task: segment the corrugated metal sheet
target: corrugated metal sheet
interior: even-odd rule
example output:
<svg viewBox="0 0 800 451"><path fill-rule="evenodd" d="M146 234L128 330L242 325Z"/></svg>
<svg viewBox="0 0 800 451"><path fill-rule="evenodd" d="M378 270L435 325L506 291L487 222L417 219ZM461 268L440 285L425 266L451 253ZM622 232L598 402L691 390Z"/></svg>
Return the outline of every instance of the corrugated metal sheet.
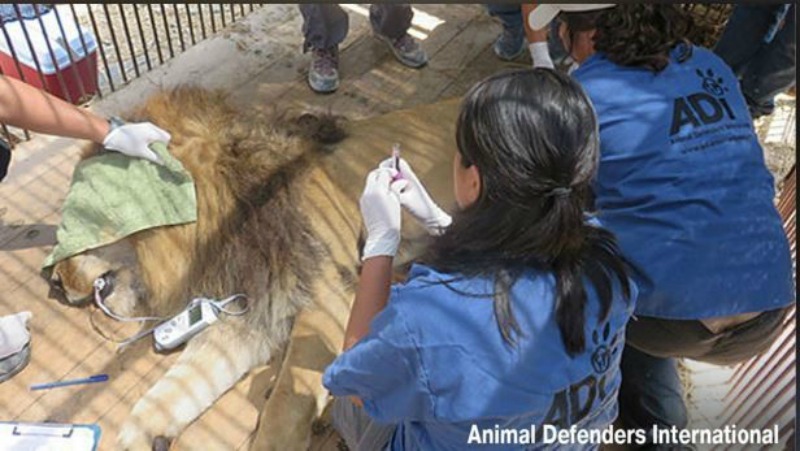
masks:
<svg viewBox="0 0 800 451"><path fill-rule="evenodd" d="M796 329L795 308L793 308L783 325L783 332L770 349L765 353L738 366L730 382L730 388L725 398L726 406L722 415L724 425L735 425L739 429L766 429L778 424L781 449L795 449L796 391ZM785 179L778 206L791 247L793 262L796 268L796 166ZM742 449L740 445L734 449Z"/></svg>

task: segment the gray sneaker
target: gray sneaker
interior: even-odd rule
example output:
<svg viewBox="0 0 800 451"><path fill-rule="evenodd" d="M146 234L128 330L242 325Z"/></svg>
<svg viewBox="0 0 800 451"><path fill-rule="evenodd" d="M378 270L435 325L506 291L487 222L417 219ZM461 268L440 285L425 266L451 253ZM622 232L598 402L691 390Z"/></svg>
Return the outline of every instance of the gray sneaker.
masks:
<svg viewBox="0 0 800 451"><path fill-rule="evenodd" d="M428 56L416 40L406 33L402 37L393 40L383 35L376 33L376 36L388 45L399 62L407 66L414 68L419 68L427 64L428 60Z"/></svg>
<svg viewBox="0 0 800 451"><path fill-rule="evenodd" d="M339 84L338 67L339 56L338 51L338 46L334 46L326 49L311 49L312 57L311 63L308 74L308 82L312 90L318 93L329 93L333 92L337 89Z"/></svg>

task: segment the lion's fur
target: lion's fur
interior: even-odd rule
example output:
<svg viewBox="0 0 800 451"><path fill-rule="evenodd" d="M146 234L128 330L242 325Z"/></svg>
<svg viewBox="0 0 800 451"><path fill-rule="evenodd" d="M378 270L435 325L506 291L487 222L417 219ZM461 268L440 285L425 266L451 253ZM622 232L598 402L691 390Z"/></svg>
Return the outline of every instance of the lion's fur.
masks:
<svg viewBox="0 0 800 451"><path fill-rule="evenodd" d="M167 92L152 98L132 116L132 120L148 120L162 125L174 135L169 148L195 178L198 202L198 223L142 233L133 240L143 277L150 292L151 306L160 311L182 307L189 297L201 294L218 297L241 291L256 300L269 299L270 290L277 290L284 295L294 292L295 308L301 307L317 265L317 249L306 219L298 209L293 186L319 150L319 144L298 133L298 126L285 117L238 113L226 103L223 94L185 88ZM263 326L265 309L260 307L249 318ZM293 315L296 311L270 312L273 319ZM184 261L187 267L172 267L164 262ZM193 254L175 257L187 251Z"/></svg>
<svg viewBox="0 0 800 451"><path fill-rule="evenodd" d="M179 88L157 94L126 118L132 121L151 121L171 133L170 151L192 175L196 186L198 217L197 223L157 228L138 233L119 243L91 251L56 264L54 272L68 291L89 291L93 279L107 270L114 270L123 283L114 284L121 293L136 292L120 305L109 298L109 307L126 314L132 302L159 316L171 315L184 308L189 300L199 295L220 298L242 292L250 298L250 310L243 318L228 318L218 327L192 341L190 347L214 346L221 348L238 343L236 350L248 347L230 372L231 378L220 385L231 384L255 364L263 364L278 351L288 338L295 315L311 301L314 279L319 274L322 248L300 206L302 195L298 192L316 159L345 135L333 117L298 116L237 110L228 104L223 93L191 88ZM221 356L231 350L213 349ZM136 260L131 259L131 246Z"/></svg>
<svg viewBox="0 0 800 451"><path fill-rule="evenodd" d="M182 308L191 297L201 295L220 297L243 291L255 300L269 299L270 289L286 295L297 291L298 296L291 296L299 308L316 270L319 257L316 243L306 219L299 209L294 187L318 154L324 150L323 143L330 143L342 138L343 133L330 117L316 118L306 115L294 119L285 115L238 111L227 104L224 93L190 88L180 88L156 94L127 118L133 121L151 121L170 131L172 138L169 149L191 174L195 182L198 206L198 222L189 224L153 229L136 234L129 239L135 250L149 308L156 314L170 314ZM91 281L77 280L61 270L62 282L80 285L83 291L90 290ZM249 319L263 325L265 307L260 307ZM286 317L295 313L296 309L285 312L270 312L270 317ZM70 265L67 260L57 270Z"/></svg>

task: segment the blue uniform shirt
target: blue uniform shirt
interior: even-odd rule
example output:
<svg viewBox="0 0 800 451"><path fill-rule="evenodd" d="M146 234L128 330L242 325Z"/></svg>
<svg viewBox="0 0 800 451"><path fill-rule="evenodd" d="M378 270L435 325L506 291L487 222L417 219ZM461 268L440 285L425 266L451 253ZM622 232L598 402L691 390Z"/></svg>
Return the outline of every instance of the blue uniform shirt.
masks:
<svg viewBox="0 0 800 451"><path fill-rule="evenodd" d="M322 383L336 396L360 396L368 415L379 423L398 424L390 445L391 450L461 450L491 443L469 439L478 430L501 428L531 431L531 426L546 423L563 427L600 428L612 423L617 413L617 393L620 381L619 361L624 340L624 327L633 309L635 297L629 303L618 296L613 302L608 319L598 322L599 304L592 289L587 289L589 296L586 311L586 351L573 358L566 354L554 316L555 277L550 274L528 271L511 289L511 308L523 333L514 349L503 341L495 321L492 298L484 295L492 292L492 284L486 279L464 279L453 281L453 277L421 265L414 265L405 284L393 286L387 307L372 321L369 334L337 358L325 372ZM533 449L542 446L542 430L537 427L537 444L495 446L490 449Z"/></svg>
<svg viewBox="0 0 800 451"><path fill-rule="evenodd" d="M601 157L595 188L600 221L617 236L622 251L638 270L637 282L641 291L635 314L674 319L697 319L776 309L790 304L794 298L793 273L789 247L780 218L774 206L773 179L765 165L761 147L735 76L722 60L706 49L681 45L673 50L670 63L661 73L616 65L600 54L593 55L573 73L594 103L599 122ZM691 57L680 64L675 57L690 50Z"/></svg>

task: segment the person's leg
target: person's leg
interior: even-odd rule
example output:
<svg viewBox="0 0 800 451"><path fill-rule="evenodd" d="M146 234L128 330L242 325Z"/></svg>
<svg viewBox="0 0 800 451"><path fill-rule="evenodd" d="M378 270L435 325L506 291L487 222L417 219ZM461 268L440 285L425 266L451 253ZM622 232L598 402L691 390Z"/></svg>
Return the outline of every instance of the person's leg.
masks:
<svg viewBox="0 0 800 451"><path fill-rule="evenodd" d="M403 37L407 32L411 26L413 16L413 12L409 4L388 4L382 3L370 5L370 21L373 31L378 34L394 40Z"/></svg>
<svg viewBox="0 0 800 451"><path fill-rule="evenodd" d="M494 43L493 49L498 58L508 61L517 58L523 53L527 46L523 24L520 4L494 3L484 5L491 16L497 18L503 26L503 30Z"/></svg>
<svg viewBox="0 0 800 451"><path fill-rule="evenodd" d="M337 46L344 40L347 34L349 26L349 17L338 4L300 4L299 8L303 18L303 24L302 28L304 36L303 51L307 51L311 48L320 49L324 49Z"/></svg>
<svg viewBox="0 0 800 451"><path fill-rule="evenodd" d="M348 31L349 23L348 15L336 4L301 4L299 7L304 20L303 25L304 41L303 48L304 52L312 50L312 60L308 76L308 83L314 91L321 93L334 92L338 87L338 46L344 39Z"/></svg>
<svg viewBox="0 0 800 451"><path fill-rule="evenodd" d="M783 332L783 324L790 308L783 308L762 313L758 316L744 323L734 326L719 333L712 349L698 359L712 364L723 365L731 365L748 360L768 350Z"/></svg>
<svg viewBox="0 0 800 451"><path fill-rule="evenodd" d="M728 64L738 76L742 75L755 55L757 55L764 43L763 38L768 31L773 17L770 7L758 6L736 5L719 40L715 45L714 52Z"/></svg>
<svg viewBox="0 0 800 451"><path fill-rule="evenodd" d="M385 425L377 424L367 416L363 409L353 404L348 398L335 398L332 411L332 424L351 451L379 451L385 449L397 427L393 425Z"/></svg>
<svg viewBox="0 0 800 451"><path fill-rule="evenodd" d="M626 328L626 342L621 361L622 381L619 394L619 419L624 428L645 429L648 434L648 444L638 449L647 450L667 450L690 449L677 446L655 445L650 433L654 426L660 429L674 427L683 428L688 424L687 410L683 398L683 391L677 369L677 357L696 358L709 352L715 344L715 336L697 320L671 320L642 316L630 320Z"/></svg>
<svg viewBox="0 0 800 451"><path fill-rule="evenodd" d="M778 94L785 91L795 84L796 70L796 38L795 34L796 29L794 5L786 15L783 25L774 37L772 41L765 45L751 61L748 70L741 78L741 89L747 101L754 119L764 115L771 114L774 109L774 97Z"/></svg>
<svg viewBox="0 0 800 451"><path fill-rule="evenodd" d="M413 12L411 6L407 4L394 4L383 3L370 5L370 22L375 35L388 45L397 59L403 64L410 67L417 68L424 66L428 60L427 55L417 42L408 34L413 17Z"/></svg>
<svg viewBox="0 0 800 451"><path fill-rule="evenodd" d="M650 434L654 426L661 428L669 428L673 426L684 429L688 423L687 410L683 400L682 389L675 359L654 357L627 344L624 348L621 363L622 380L619 392L619 421L625 429L642 429L648 432L649 444L639 449L657 450L670 448L652 444L653 440Z"/></svg>

